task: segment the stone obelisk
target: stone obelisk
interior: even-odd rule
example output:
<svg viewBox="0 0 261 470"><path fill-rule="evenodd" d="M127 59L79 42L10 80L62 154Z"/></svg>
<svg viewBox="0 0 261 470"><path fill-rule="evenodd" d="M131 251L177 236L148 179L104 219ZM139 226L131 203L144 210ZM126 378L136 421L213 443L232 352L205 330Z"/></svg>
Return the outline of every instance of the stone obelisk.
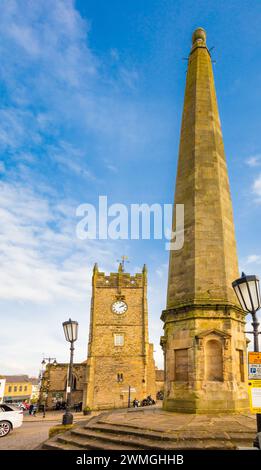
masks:
<svg viewBox="0 0 261 470"><path fill-rule="evenodd" d="M231 199L221 127L217 103L210 53L206 44L206 32L200 27L193 34L191 51L189 56L181 131L173 220L173 228L175 232L175 204L184 204L184 246L179 250L170 252L167 305L161 316L164 323L164 335L161 339L165 357L165 391L164 406L166 410L192 412L232 412L248 409L246 354L245 316L238 303L231 285L232 281L239 277Z"/></svg>

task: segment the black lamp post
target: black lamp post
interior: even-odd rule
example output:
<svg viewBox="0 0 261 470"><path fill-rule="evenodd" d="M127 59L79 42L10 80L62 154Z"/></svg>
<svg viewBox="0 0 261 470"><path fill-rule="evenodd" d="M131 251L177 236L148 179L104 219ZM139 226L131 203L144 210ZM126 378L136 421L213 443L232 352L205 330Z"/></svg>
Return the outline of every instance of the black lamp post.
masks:
<svg viewBox="0 0 261 470"><path fill-rule="evenodd" d="M55 368L57 364L56 358L48 357L44 357L41 363L42 367L39 377L41 381L40 386L40 392L38 402L38 410L42 404L43 418L44 417L45 419L45 413L47 408L48 398L48 394L50 382L50 367L51 363ZM48 369L48 373L46 377L44 371L44 366L47 364L49 365ZM42 403L42 399L43 391L45 394L45 398L43 403Z"/></svg>
<svg viewBox="0 0 261 470"><path fill-rule="evenodd" d="M241 277L233 282L232 285L236 294L240 304L243 310L252 315L252 321L253 331L247 332L245 333L249 334L253 334L254 338L254 352L259 352L259 335L260 333L258 329L259 325L256 312L261 308L261 299L259 282L259 278L254 275L250 275L246 276L243 272ZM261 414L257 414L257 432L261 434ZM259 441L255 439L254 443L256 444Z"/></svg>
<svg viewBox="0 0 261 470"><path fill-rule="evenodd" d="M70 355L69 374L67 386L67 395L66 410L63 416L62 424L64 425L73 424L73 416L70 411L71 407L71 400L72 378L73 361L74 347L74 343L77 339L78 335L78 321L72 321L70 318L69 321L63 322L63 327L66 341L70 342Z"/></svg>

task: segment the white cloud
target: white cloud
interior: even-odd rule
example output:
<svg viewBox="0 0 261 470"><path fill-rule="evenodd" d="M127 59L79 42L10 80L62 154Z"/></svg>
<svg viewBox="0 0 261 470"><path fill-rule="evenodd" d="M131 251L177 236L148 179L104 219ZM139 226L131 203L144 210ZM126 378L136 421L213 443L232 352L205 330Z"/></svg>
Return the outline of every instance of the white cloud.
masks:
<svg viewBox="0 0 261 470"><path fill-rule="evenodd" d="M259 154L258 154L247 158L246 161L247 165L251 166L252 167L260 166L261 164L261 155Z"/></svg>
<svg viewBox="0 0 261 470"><path fill-rule="evenodd" d="M261 197L261 173L256 179L253 184L253 191L256 195Z"/></svg>
<svg viewBox="0 0 261 470"><path fill-rule="evenodd" d="M253 167L260 166L261 164L261 156L259 153L258 155L252 156L247 159L246 162L249 166Z"/></svg>
<svg viewBox="0 0 261 470"><path fill-rule="evenodd" d="M252 254L247 257L246 262L247 264L258 263L256 264L261 264L261 255Z"/></svg>
<svg viewBox="0 0 261 470"><path fill-rule="evenodd" d="M69 202L61 201L58 205L42 198L31 190L18 184L0 183L0 211L1 223L0 232L1 262L0 285L0 299L9 299L26 300L36 302L46 302L61 298L81 300L86 294L86 276L90 274L90 264L97 260L104 260L107 247L91 241L86 244L77 240L74 232L76 221L73 217L73 206L70 210ZM88 264L84 264L83 259L88 260ZM69 211L71 218L67 216Z"/></svg>
<svg viewBox="0 0 261 470"><path fill-rule="evenodd" d="M144 102L134 93L139 84L139 74L128 58L120 56L117 50L108 50L108 57L103 57L103 62L93 53L89 44L89 23L82 18L71 0L22 0L3 0L1 4L0 27L0 67L1 81L7 97L0 106L0 152L8 152L16 166L11 171L34 187L40 183L45 185L48 179L46 167L58 164L58 171L90 183L101 179L99 173L102 169L100 164L105 155L110 162L107 168L112 172L116 173L120 162L124 159L140 158L141 154L150 158L150 148L154 149L170 124L169 120L164 121L156 103ZM113 58L114 66L109 68Z"/></svg>

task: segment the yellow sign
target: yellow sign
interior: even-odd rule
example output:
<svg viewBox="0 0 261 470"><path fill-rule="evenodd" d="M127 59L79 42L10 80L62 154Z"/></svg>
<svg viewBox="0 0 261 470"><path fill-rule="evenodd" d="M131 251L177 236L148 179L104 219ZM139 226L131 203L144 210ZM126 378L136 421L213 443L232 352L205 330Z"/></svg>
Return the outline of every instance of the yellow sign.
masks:
<svg viewBox="0 0 261 470"><path fill-rule="evenodd" d="M261 364L261 352L249 352L248 354L248 358L249 364Z"/></svg>
<svg viewBox="0 0 261 470"><path fill-rule="evenodd" d="M261 380L249 380L248 383L248 388L250 400L250 408L252 413L261 413Z"/></svg>

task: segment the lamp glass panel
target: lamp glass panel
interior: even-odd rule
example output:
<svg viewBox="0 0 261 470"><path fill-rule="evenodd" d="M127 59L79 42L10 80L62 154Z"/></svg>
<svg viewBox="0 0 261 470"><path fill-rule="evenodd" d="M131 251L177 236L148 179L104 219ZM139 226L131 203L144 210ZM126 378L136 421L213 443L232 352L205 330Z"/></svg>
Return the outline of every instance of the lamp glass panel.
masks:
<svg viewBox="0 0 261 470"><path fill-rule="evenodd" d="M251 294L253 305L255 311L258 310L259 306L259 301L257 293L257 289L256 289L258 281L248 281L249 287Z"/></svg>
<svg viewBox="0 0 261 470"><path fill-rule="evenodd" d="M240 283L239 288L241 291L246 307L244 307L244 309L246 308L250 313L252 310L252 306L251 301L248 290L247 283L248 282L242 282L244 283Z"/></svg>
<svg viewBox="0 0 261 470"><path fill-rule="evenodd" d="M73 324L74 323L70 322L69 337L70 341L73 341Z"/></svg>
<svg viewBox="0 0 261 470"><path fill-rule="evenodd" d="M72 340L75 341L77 340L78 332L78 323L76 322L72 322Z"/></svg>
<svg viewBox="0 0 261 470"><path fill-rule="evenodd" d="M237 284L235 287L234 285L234 289L238 298L238 299L243 310L247 310L246 309L241 293Z"/></svg>
<svg viewBox="0 0 261 470"><path fill-rule="evenodd" d="M259 304L259 308L261 308L261 300L260 287L259 280L255 281L257 282L258 299Z"/></svg>
<svg viewBox="0 0 261 470"><path fill-rule="evenodd" d="M66 340L67 341L71 341L69 340L68 331L68 322L64 322L63 324L64 332Z"/></svg>

